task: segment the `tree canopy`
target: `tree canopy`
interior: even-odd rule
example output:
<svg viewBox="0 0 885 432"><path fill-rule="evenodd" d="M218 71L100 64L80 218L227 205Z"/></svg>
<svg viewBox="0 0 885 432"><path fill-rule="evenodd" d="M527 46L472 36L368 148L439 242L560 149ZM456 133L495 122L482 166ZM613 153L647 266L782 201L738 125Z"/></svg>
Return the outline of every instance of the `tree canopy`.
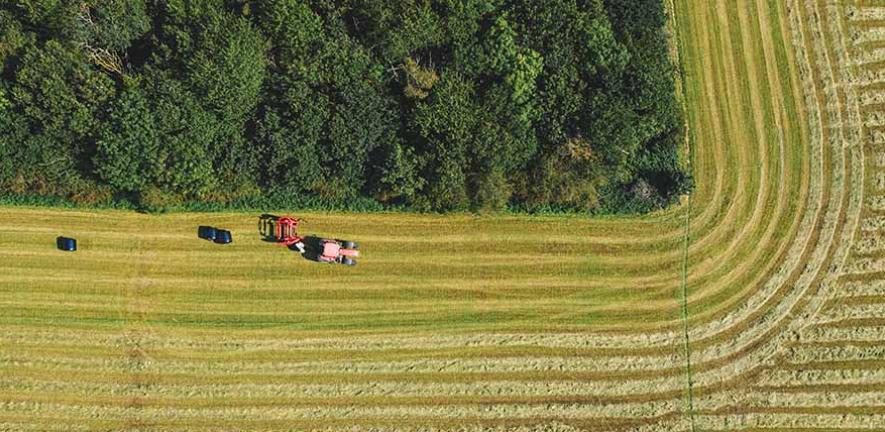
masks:
<svg viewBox="0 0 885 432"><path fill-rule="evenodd" d="M669 58L664 10L660 0L304 0L14 0L0 5L0 190L89 201L125 197L150 206L185 200L225 203L248 197L283 196L293 207L308 198L340 203L361 199L431 211L499 210L508 206L530 210L621 212L647 211L666 206L692 186L680 154L682 116L675 97L674 70Z"/></svg>

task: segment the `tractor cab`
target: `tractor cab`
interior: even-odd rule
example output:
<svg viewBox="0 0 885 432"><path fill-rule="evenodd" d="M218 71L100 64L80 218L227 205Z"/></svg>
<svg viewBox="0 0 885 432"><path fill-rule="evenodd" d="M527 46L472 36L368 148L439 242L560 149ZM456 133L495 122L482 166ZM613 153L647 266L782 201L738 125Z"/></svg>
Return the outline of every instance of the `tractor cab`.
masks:
<svg viewBox="0 0 885 432"><path fill-rule="evenodd" d="M336 263L349 266L357 264L354 258L360 256L359 246L356 242L332 239L326 239L313 236L304 237L296 232L303 219L286 216L281 217L269 216L266 220L273 220L272 224L266 232L265 239L287 247L291 250L297 250L308 260L324 263ZM266 219L263 215L262 220Z"/></svg>
<svg viewBox="0 0 885 432"><path fill-rule="evenodd" d="M333 259L338 257L340 253L341 247L337 242L327 241L323 243L323 251L322 258Z"/></svg>
<svg viewBox="0 0 885 432"><path fill-rule="evenodd" d="M354 258L359 256L359 244L349 241L342 241L327 239L321 239L320 244L322 253L318 257L319 262L332 263L337 263L349 266L357 265Z"/></svg>

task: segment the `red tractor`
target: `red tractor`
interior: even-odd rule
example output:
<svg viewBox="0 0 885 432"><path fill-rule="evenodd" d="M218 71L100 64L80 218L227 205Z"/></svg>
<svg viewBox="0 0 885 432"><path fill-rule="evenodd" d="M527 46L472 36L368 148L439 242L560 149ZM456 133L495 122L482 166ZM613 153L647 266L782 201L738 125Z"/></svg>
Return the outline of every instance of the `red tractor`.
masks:
<svg viewBox="0 0 885 432"><path fill-rule="evenodd" d="M355 258L359 256L359 245L351 241L343 241L327 239L321 239L319 243L321 251L317 259L319 262L332 263L337 263L349 266L357 265Z"/></svg>
<svg viewBox="0 0 885 432"><path fill-rule="evenodd" d="M303 237L298 234L297 229L302 219L285 216L276 220L274 228L274 237L278 244L288 247L297 249L303 255L318 262L329 263L337 263L350 266L357 264L355 258L359 256L359 246L356 242L330 239L321 239L314 237ZM309 248L313 252L309 253L305 242L311 244Z"/></svg>

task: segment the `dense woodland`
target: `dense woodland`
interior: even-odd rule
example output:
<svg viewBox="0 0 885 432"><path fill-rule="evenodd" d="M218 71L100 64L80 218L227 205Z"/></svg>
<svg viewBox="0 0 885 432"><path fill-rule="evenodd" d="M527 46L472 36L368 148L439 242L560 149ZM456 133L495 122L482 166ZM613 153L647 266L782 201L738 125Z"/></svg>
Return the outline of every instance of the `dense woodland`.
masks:
<svg viewBox="0 0 885 432"><path fill-rule="evenodd" d="M0 188L7 193L60 197L86 203L127 200L155 210L187 201L226 203L267 198L293 207L312 199L347 207L349 203L370 201L388 206L432 211L521 209L531 211L641 212L666 206L692 186L681 149L682 115L674 95L674 69L669 59L662 0L13 0L0 2Z"/></svg>

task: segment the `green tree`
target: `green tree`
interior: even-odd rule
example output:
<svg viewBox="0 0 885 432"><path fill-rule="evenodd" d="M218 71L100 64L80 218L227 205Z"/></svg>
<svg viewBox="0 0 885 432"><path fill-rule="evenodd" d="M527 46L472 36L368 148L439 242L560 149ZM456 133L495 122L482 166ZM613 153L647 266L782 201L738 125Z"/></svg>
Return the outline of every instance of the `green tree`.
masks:
<svg viewBox="0 0 885 432"><path fill-rule="evenodd" d="M184 65L188 78L200 99L208 108L218 114L226 121L241 124L256 108L259 98L259 93L266 74L265 39L246 18L223 12L213 12L198 20L190 30L189 35L193 41L188 52L183 53Z"/></svg>
<svg viewBox="0 0 885 432"><path fill-rule="evenodd" d="M34 175L45 181L54 182L61 187L71 184L91 173L90 161L94 155L94 137L100 123L102 107L115 93L113 82L88 64L82 53L70 46L50 39L43 47L29 50L22 56L11 91L11 98L15 111L21 114L30 131L28 138L21 144L27 148L26 152L34 158L29 166Z"/></svg>
<svg viewBox="0 0 885 432"><path fill-rule="evenodd" d="M296 193L305 194L314 190L324 177L323 158L319 147L330 115L330 101L303 82L295 80L278 83L270 89L277 97L263 109L258 126L258 137L260 141L262 166L262 185L270 189L281 189L290 194Z"/></svg>
<svg viewBox="0 0 885 432"><path fill-rule="evenodd" d="M611 81L617 81L630 59L630 54L626 49L615 37L610 19L604 11L600 0L590 1L592 14L592 18L584 21L580 34L583 51L581 66L587 77L603 77Z"/></svg>
<svg viewBox="0 0 885 432"><path fill-rule="evenodd" d="M13 106L8 97L4 82L0 81L0 187L8 186L15 176L22 169L18 164L27 159L27 155L22 154L21 149L21 144L27 137L28 131L22 117L17 113L13 111Z"/></svg>
<svg viewBox="0 0 885 432"><path fill-rule="evenodd" d="M418 170L419 162L413 148L403 145L397 137L391 137L383 142L376 150L376 154L373 158L373 168L369 175L370 191L375 198L382 202L390 202L394 201L407 202L414 201L420 189L424 186L425 182L419 175Z"/></svg>
<svg viewBox="0 0 885 432"><path fill-rule="evenodd" d="M210 118L215 122L212 133L193 132L200 135L199 149L190 156L207 159L210 165L211 182L200 180L201 186L183 188L215 200L226 200L257 187L258 148L250 143L255 139L253 129L262 88L266 75L266 53L268 46L265 38L246 16L227 10L220 2L206 1L165 3L163 10L166 19L156 40L158 44L149 66L167 76L175 76L182 91L194 97L194 101L200 108L186 111L197 119ZM184 177L191 178L205 170L200 164L199 169ZM204 137L211 137L206 146L202 146ZM211 195L207 195L209 183L213 184ZM161 103L164 97L154 98Z"/></svg>
<svg viewBox="0 0 885 432"><path fill-rule="evenodd" d="M266 45L264 37L246 18L228 13L209 14L200 24L192 54L185 59L185 65L191 85L203 105L217 116L216 135L211 154L216 166L216 172L225 189L248 188L255 183L258 156L254 147L248 144L246 126L254 118L262 85L266 77Z"/></svg>
<svg viewBox="0 0 885 432"><path fill-rule="evenodd" d="M17 57L22 49L26 46L30 46L34 44L33 35L25 31L20 22L13 17L9 12L0 10L0 75L9 67L13 59Z"/></svg>
<svg viewBox="0 0 885 432"><path fill-rule="evenodd" d="M422 155L422 175L426 182L422 197L417 202L422 207L439 211L465 209L469 203L469 197L467 189L467 171L469 167L468 152L476 125L474 98L474 89L464 76L456 72L444 72L430 99L420 102L415 109L413 120L413 127L420 140L419 151Z"/></svg>
<svg viewBox="0 0 885 432"><path fill-rule="evenodd" d="M6 2L5 9L10 10L15 18L22 24L34 29L41 34L41 39L55 38L60 39L68 39L73 35L74 29L77 25L77 18L78 6L77 2L66 0L16 0L12 2Z"/></svg>
<svg viewBox="0 0 885 432"><path fill-rule="evenodd" d="M75 31L77 40L96 49L105 49L118 53L123 53L132 46L133 41L145 35L151 29L151 21L147 11L145 0L94 0L79 2Z"/></svg>
<svg viewBox="0 0 885 432"><path fill-rule="evenodd" d="M328 129L328 138L322 141L322 153L324 157L324 166L328 168L326 172L324 192L327 196L338 197L354 197L365 188L368 176L370 155L382 142L395 138L396 117L389 100L385 99L381 89L366 81L360 80L343 85L334 96L340 101L329 120Z"/></svg>
<svg viewBox="0 0 885 432"><path fill-rule="evenodd" d="M196 95L191 92L186 84L163 73L158 73L149 77L150 83L149 91L152 96L152 107L155 117L160 145L149 165L162 167L154 182L161 190L192 198L199 198L208 192L217 185L217 177L215 172L212 148L217 136L218 118L201 105Z"/></svg>
<svg viewBox="0 0 885 432"><path fill-rule="evenodd" d="M581 137L572 137L556 148L555 152L545 153L526 177L521 177L517 195L525 206L532 210L550 209L561 210L593 211L600 205L600 191L608 182L601 165L589 142Z"/></svg>
<svg viewBox="0 0 885 432"><path fill-rule="evenodd" d="M150 70L141 80L132 82L109 106L108 120L99 131L95 159L95 172L104 181L121 191L150 193L149 195L185 198L201 198L218 185L211 149L216 137L217 117L202 106L186 84L162 71Z"/></svg>
<svg viewBox="0 0 885 432"><path fill-rule="evenodd" d="M279 194L294 202L304 197L322 197L339 202L373 200L437 211L461 210L494 211L511 204L537 210L645 211L669 204L692 185L680 153L682 115L675 97L674 70L669 58L664 10L661 0L327 0L18 0L0 7L0 180L18 191L83 196L97 190L136 193L148 208L162 208L190 199L220 201Z"/></svg>
<svg viewBox="0 0 885 432"><path fill-rule="evenodd" d="M271 61L275 67L290 74L313 81L318 80L320 53L327 39L323 18L313 11L307 0L269 0L256 3L255 21L265 35L270 39L272 47L270 51Z"/></svg>
<svg viewBox="0 0 885 432"><path fill-rule="evenodd" d="M389 64L395 64L415 53L435 47L443 42L442 20L433 7L432 2L425 0L405 0L394 3L384 0L357 0L352 13L353 33L361 38L365 45L376 47L382 60Z"/></svg>
<svg viewBox="0 0 885 432"><path fill-rule="evenodd" d="M165 168L163 161L159 160L160 138L152 108L140 87L132 86L121 93L117 99L111 104L108 119L100 129L95 160L96 173L109 184L119 190L137 192L155 184Z"/></svg>

